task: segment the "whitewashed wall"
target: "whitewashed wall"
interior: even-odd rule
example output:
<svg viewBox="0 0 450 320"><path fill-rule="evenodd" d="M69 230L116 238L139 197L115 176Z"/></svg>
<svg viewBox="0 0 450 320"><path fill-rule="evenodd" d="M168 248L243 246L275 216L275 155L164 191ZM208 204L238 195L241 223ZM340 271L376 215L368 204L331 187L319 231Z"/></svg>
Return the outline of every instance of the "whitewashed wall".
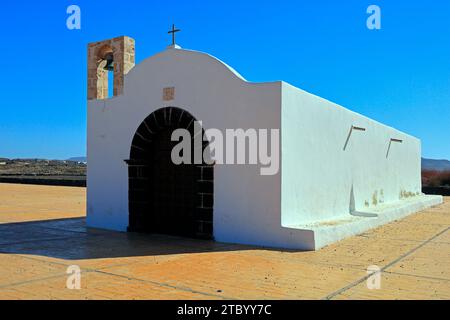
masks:
<svg viewBox="0 0 450 320"><path fill-rule="evenodd" d="M382 204L391 203L412 195L421 194L420 160L421 149L420 140L392 128L381 124L319 97L313 95L283 82L282 91L282 211L283 226L342 218L349 215L351 206L357 211L369 211ZM351 126L363 127L365 131L353 130L345 150L344 149ZM392 142L388 157L387 152L391 138L403 140L402 143ZM354 206L352 202L352 188L354 197Z"/></svg>
<svg viewBox="0 0 450 320"><path fill-rule="evenodd" d="M205 128L229 129L238 128L280 128L281 94L281 82L255 84L247 82L223 63L208 55L198 52L175 49L168 49L138 64L126 77L124 95L104 101L90 101L88 108L88 225L96 227L125 231L128 225L128 171L124 160L129 158L131 142L138 127L145 118L154 111L162 107L173 106L187 110L198 120L202 121ZM217 165L215 169L214 224L214 235L217 240L222 241L253 243L261 243L261 237L270 237L270 233L281 225L280 201L280 175L270 176L260 176L258 165ZM168 103L162 101L163 87L175 87L175 100Z"/></svg>
<svg viewBox="0 0 450 320"><path fill-rule="evenodd" d="M258 165L219 165L215 166L214 195L214 237L219 241L280 247L314 249L317 242L314 231L294 228L309 222L337 219L350 214L352 185L356 210L370 210L375 200L386 203L398 200L401 193L420 193L420 141L282 82L262 83L249 83L222 62L204 53L178 49L168 49L138 64L125 78L124 94L112 99L88 102L88 170L87 221L89 226L124 231L128 225L128 172L125 160L129 158L132 139L141 122L156 109L169 106L185 109L203 123L204 128L231 129L278 129L282 126L281 172L273 176L261 176ZM164 87L175 87L175 100L169 103L161 101ZM365 127L366 132L353 132L345 151L343 149L351 125ZM386 153L390 138L403 139L402 144L393 143L388 159Z"/></svg>

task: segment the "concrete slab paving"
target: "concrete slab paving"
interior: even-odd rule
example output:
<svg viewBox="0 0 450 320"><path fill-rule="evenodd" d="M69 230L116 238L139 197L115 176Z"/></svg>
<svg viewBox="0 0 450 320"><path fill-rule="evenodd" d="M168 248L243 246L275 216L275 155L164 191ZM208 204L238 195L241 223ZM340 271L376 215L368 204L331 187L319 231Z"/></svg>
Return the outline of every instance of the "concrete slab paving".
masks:
<svg viewBox="0 0 450 320"><path fill-rule="evenodd" d="M450 299L450 197L443 204L344 240L315 252L270 249L158 235L123 233L85 228L85 188L77 188L0 184L0 299L377 299ZM81 269L81 290L70 290L66 288L67 266L78 265ZM371 265L377 265L382 269L380 290L367 289L367 268Z"/></svg>

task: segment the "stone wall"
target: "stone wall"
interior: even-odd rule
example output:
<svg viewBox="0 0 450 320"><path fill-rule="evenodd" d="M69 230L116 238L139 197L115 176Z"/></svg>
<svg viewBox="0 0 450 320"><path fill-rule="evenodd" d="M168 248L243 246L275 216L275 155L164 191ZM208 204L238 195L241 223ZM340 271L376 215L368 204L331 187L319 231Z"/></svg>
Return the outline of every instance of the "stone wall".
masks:
<svg viewBox="0 0 450 320"><path fill-rule="evenodd" d="M124 76L135 66L135 40L127 36L123 36L107 40L91 43L88 46L88 100L101 99L107 99L109 90L108 85L108 72L105 68L107 63L106 57L110 54L113 54L114 64L114 86L113 95L116 96L123 94L124 82Z"/></svg>

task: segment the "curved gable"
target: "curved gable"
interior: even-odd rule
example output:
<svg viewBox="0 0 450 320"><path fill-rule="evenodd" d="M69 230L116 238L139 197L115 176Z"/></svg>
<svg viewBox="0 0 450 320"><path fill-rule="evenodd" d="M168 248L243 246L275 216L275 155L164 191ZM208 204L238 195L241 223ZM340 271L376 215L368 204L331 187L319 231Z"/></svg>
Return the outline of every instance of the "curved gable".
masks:
<svg viewBox="0 0 450 320"><path fill-rule="evenodd" d="M213 75L222 78L228 78L232 80L237 80L249 83L246 79L230 66L211 55L198 51L181 49L169 48L144 60L133 68L125 78L125 90L135 83L135 78L140 79L162 74L174 74L178 75L183 74L187 77L205 77Z"/></svg>

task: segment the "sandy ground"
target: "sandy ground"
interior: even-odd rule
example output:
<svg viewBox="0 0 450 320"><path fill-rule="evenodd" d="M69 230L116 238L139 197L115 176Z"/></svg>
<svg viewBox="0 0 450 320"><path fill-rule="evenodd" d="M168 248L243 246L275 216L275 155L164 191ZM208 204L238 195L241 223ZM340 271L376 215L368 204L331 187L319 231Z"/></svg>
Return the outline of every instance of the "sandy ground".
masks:
<svg viewBox="0 0 450 320"><path fill-rule="evenodd" d="M85 188L77 188L0 184L0 299L254 299L450 299L450 198L446 198L444 204L337 243L316 252L301 252L276 250L154 235L130 234L85 228ZM67 268L73 265L79 266L81 273L81 290L67 289ZM367 285L367 267L375 265L381 269L380 289L369 289Z"/></svg>

